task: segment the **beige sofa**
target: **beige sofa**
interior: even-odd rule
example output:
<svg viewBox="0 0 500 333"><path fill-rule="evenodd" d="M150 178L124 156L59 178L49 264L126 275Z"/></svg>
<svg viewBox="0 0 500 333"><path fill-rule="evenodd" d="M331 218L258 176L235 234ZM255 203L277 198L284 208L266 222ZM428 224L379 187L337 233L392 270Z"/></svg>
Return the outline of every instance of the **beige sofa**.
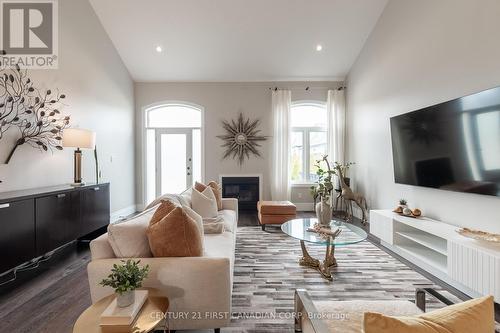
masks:
<svg viewBox="0 0 500 333"><path fill-rule="evenodd" d="M236 232L238 217L238 199L222 199L223 210L219 211L219 216L224 220L225 230L222 234L204 234L204 257L176 257L158 258L148 257L140 258L142 264L151 266L148 278L144 281L143 286L157 289L169 298L170 303L168 324L170 328L175 330L190 329L216 329L228 325L230 321L232 285ZM123 259L116 258L108 239L108 232L90 243L92 259L88 266L88 279L93 303L114 292L111 288L99 286L99 282L108 275L113 265ZM183 198L176 196L183 204L190 203L190 197L183 194Z"/></svg>

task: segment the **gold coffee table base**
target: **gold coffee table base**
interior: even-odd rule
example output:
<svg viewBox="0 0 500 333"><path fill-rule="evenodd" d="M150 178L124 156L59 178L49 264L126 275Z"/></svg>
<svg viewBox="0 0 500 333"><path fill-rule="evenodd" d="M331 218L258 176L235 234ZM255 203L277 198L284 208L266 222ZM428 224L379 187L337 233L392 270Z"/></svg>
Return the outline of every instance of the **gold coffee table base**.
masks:
<svg viewBox="0 0 500 333"><path fill-rule="evenodd" d="M310 256L306 248L303 240L300 240L301 247L302 251L302 258L298 261L301 266L309 267L317 270L322 276L324 278L330 281L333 280L331 272L331 268L337 266L337 262L334 255L335 246L328 244L326 247L326 252L324 261L322 262L319 260Z"/></svg>

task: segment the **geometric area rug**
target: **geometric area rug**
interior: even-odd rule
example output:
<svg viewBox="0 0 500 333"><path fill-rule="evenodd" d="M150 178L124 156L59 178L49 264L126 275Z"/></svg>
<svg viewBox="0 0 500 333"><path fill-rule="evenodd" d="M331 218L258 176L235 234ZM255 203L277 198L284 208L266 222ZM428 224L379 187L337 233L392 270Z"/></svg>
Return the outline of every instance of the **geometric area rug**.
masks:
<svg viewBox="0 0 500 333"><path fill-rule="evenodd" d="M265 233L259 226L251 227L238 227L237 234L232 303L233 318L230 327L224 328L222 332L250 332L254 333L275 332L294 332L293 320L294 290L298 288L306 289L314 300L354 300L365 299L384 300L397 299L414 301L415 288L424 286L435 288L453 301L458 303L458 299L420 274L391 256L368 241L343 247L336 247L335 251L338 267L333 270L333 281L328 281L322 278L317 271L298 265L298 258L302 255L299 241L286 235L278 228L268 228ZM323 260L326 247L306 243L310 256ZM427 295L427 304L428 310L445 306Z"/></svg>

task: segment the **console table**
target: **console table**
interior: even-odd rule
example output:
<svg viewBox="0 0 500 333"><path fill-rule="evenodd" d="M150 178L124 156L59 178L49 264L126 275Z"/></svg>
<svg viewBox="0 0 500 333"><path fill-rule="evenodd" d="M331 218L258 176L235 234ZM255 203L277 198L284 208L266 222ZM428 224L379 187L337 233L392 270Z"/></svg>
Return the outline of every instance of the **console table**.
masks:
<svg viewBox="0 0 500 333"><path fill-rule="evenodd" d="M472 297L484 295L493 295L497 304L500 300L500 244L467 238L455 232L459 227L424 217L417 219L398 215L389 210L371 210L370 215L370 233L379 238L382 245L405 258L413 262L426 271Z"/></svg>
<svg viewBox="0 0 500 333"><path fill-rule="evenodd" d="M73 187L66 185L0 193L0 253L5 254L0 262L0 274L4 273L27 261L41 256L59 247L99 229L109 224L110 218L109 182L95 185L87 185L79 187Z"/></svg>

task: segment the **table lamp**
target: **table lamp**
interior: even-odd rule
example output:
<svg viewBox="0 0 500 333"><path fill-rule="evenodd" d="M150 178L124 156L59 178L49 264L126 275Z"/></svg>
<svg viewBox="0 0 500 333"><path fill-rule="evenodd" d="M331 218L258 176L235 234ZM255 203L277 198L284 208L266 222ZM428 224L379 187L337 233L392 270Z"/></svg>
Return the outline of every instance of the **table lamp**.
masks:
<svg viewBox="0 0 500 333"><path fill-rule="evenodd" d="M74 152L74 182L71 186L81 186L85 184L82 182L81 171L81 165L82 151L79 149L94 149L95 145L96 136L95 132L89 130L74 128L68 128L63 131L63 135L62 142L63 147L68 147L77 148Z"/></svg>

